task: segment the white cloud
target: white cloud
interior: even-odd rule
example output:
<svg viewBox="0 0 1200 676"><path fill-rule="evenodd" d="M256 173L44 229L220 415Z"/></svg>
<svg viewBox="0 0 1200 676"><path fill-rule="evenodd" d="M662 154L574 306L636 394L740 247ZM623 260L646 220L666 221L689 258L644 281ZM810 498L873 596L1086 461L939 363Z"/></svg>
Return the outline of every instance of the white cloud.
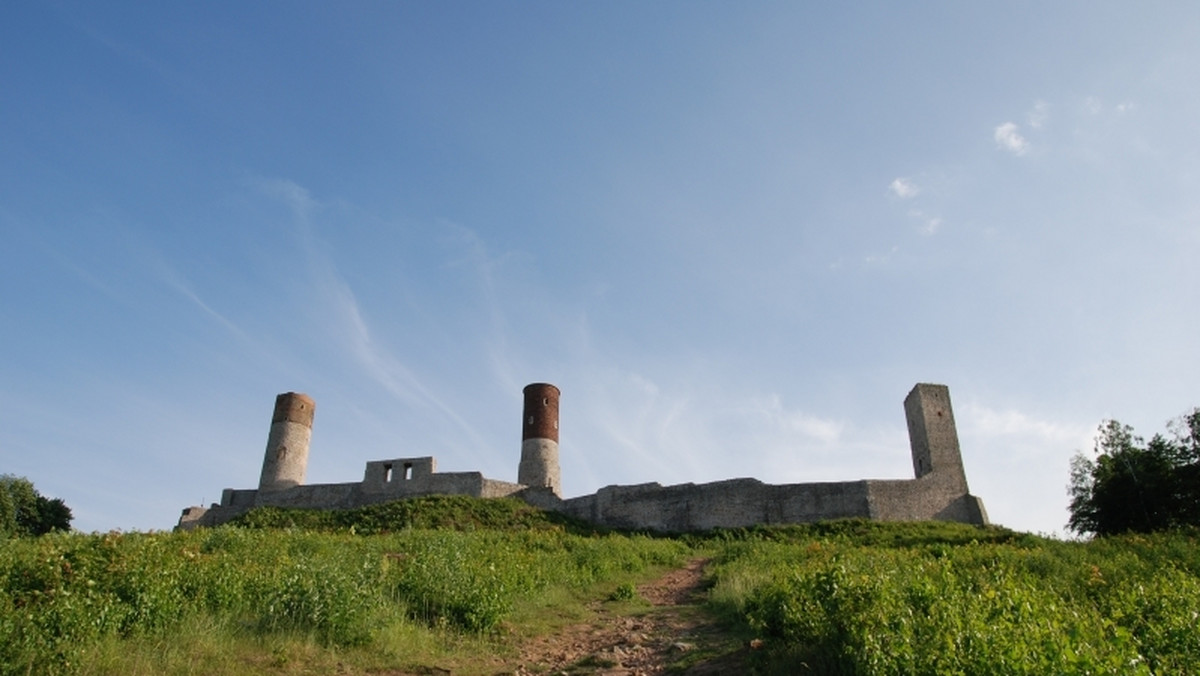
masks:
<svg viewBox="0 0 1200 676"><path fill-rule="evenodd" d="M939 230L943 223L943 219L938 216L931 215L919 209L914 209L909 212L909 216L919 222L918 230L922 235L929 236L933 235Z"/></svg>
<svg viewBox="0 0 1200 676"><path fill-rule="evenodd" d="M920 231L923 235L930 236L935 234L942 224L942 219L939 217L926 217Z"/></svg>
<svg viewBox="0 0 1200 676"><path fill-rule="evenodd" d="M1024 155L1029 150L1029 143L1020 133L1016 124L1011 122L1007 122L998 126L994 132L994 138L999 148L1006 150L1018 156Z"/></svg>
<svg viewBox="0 0 1200 676"><path fill-rule="evenodd" d="M1045 125L1048 120L1049 114L1049 104L1043 101L1037 101L1027 117L1030 126L1035 129L1040 129Z"/></svg>
<svg viewBox="0 0 1200 676"><path fill-rule="evenodd" d="M1136 104L1131 101L1126 101L1119 104L1115 107L1116 114L1122 115L1132 111L1136 109Z"/></svg>
<svg viewBox="0 0 1200 676"><path fill-rule="evenodd" d="M747 421L755 421L754 427L765 432L771 437L782 437L787 447L810 445L814 442L825 445L835 444L840 440L844 426L841 422L821 418L800 410L790 410L785 408L779 395L773 394L752 399L737 412Z"/></svg>
<svg viewBox="0 0 1200 676"><path fill-rule="evenodd" d="M912 179L905 177L897 177L889 185L889 192L897 198L904 200L911 200L923 192L922 188ZM928 236L937 232L942 224L942 218L927 213L921 209L915 208L910 208L907 216L919 222L918 231L923 235ZM871 263L885 262L895 251L894 247L893 250L885 254L872 254L866 258L866 262Z"/></svg>
<svg viewBox="0 0 1200 676"><path fill-rule="evenodd" d="M1103 106L1101 100L1095 96L1091 96L1086 98L1083 105L1084 111L1088 114L1095 115L1100 114L1103 110Z"/></svg>
<svg viewBox="0 0 1200 676"><path fill-rule="evenodd" d="M1078 448L1078 444L1089 440L1092 433L1091 429L1076 425L1042 420L1016 410L995 410L969 401L963 408L963 427L986 437L1019 437L1042 440L1068 448Z"/></svg>
<svg viewBox="0 0 1200 676"><path fill-rule="evenodd" d="M891 182L889 189L893 194L902 199L909 199L919 194L920 190L918 186L910 180L902 177L898 177Z"/></svg>

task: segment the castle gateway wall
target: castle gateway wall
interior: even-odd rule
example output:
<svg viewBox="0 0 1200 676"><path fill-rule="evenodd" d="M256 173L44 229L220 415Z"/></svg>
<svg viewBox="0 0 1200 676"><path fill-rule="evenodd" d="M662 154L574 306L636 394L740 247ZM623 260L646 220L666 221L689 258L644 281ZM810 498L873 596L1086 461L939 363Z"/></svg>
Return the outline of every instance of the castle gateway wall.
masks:
<svg viewBox="0 0 1200 676"><path fill-rule="evenodd" d="M904 401L915 479L905 480L867 480L776 485L746 477L702 484L661 485L657 483L606 486L593 494L563 500L558 459L558 387L540 383L526 387L519 483L488 479L478 472L438 473L434 457L401 458L367 462L362 482L304 485L303 481L314 402L306 396L288 392L278 397L259 489L226 489L218 505L185 508L177 527L183 529L222 524L257 506L346 509L406 498L433 495L465 495L483 498L518 497L540 508L557 511L609 528L677 532L808 522L853 517L892 521L945 520L984 525L989 522L981 500L968 492L948 389L943 385L917 384Z"/></svg>

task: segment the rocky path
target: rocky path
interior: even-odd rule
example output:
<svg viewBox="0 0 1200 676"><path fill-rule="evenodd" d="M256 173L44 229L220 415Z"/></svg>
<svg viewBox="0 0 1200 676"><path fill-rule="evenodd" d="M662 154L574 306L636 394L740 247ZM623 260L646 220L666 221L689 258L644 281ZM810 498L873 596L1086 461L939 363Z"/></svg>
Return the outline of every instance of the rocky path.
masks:
<svg viewBox="0 0 1200 676"><path fill-rule="evenodd" d="M520 662L514 673L518 676L550 675L647 676L672 671L697 676L708 674L737 673L746 655L713 622L703 608L702 574L707 559L693 559L683 568L670 571L662 577L637 589L639 595L652 605L647 608L596 601L588 607L596 614L590 622L569 626L551 636L536 637L519 648Z"/></svg>

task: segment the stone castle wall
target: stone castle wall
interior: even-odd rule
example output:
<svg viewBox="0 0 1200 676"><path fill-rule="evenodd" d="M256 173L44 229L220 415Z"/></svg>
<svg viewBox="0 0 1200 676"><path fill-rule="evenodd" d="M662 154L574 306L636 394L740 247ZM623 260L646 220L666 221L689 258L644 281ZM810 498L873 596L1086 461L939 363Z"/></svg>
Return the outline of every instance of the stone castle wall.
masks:
<svg viewBox="0 0 1200 676"><path fill-rule="evenodd" d="M989 523L981 500L968 492L948 390L944 385L918 384L905 400L915 478L908 480L868 480L774 485L746 477L702 484L661 485L657 483L604 487L594 494L567 499L561 498L558 474L558 389L551 385L537 384L527 387L520 475L531 485L487 479L479 472L437 473L434 457L400 458L368 462L361 482L281 486L265 471L259 489L225 489L220 504L185 509L177 527L184 529L222 524L258 506L346 509L399 499L431 495L464 495L487 498L516 496L537 507L557 511L610 528L681 532L771 524L786 524L855 517L891 521L944 520L978 524ZM283 400L312 403L312 399L290 393L277 399L277 416ZM278 451L274 425L266 451L268 458ZM536 458L525 449L531 440L539 442ZM297 476L293 466L288 478Z"/></svg>

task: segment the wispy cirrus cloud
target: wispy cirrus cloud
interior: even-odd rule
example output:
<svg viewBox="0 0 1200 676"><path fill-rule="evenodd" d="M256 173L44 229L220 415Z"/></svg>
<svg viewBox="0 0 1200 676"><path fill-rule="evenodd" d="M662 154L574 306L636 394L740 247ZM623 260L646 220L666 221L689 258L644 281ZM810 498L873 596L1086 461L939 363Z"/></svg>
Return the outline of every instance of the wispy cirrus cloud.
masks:
<svg viewBox="0 0 1200 676"><path fill-rule="evenodd" d="M508 319L499 278L505 263L516 255L507 253L495 254L490 250L486 241L475 230L453 223L447 223L443 226L448 230L457 255L447 264L451 267L462 268L475 280L486 317L488 330L481 332L493 377L507 390L517 391L524 385L518 375L522 370L520 358L512 344L513 331Z"/></svg>
<svg viewBox="0 0 1200 676"><path fill-rule="evenodd" d="M1029 151L1030 145L1028 141L1020 132L1018 125L1012 122L1005 122L995 128L993 136L998 147L1017 156L1025 155Z"/></svg>
<svg viewBox="0 0 1200 676"><path fill-rule="evenodd" d="M310 218L318 203L311 196L307 189L288 179L255 177L246 181L253 187L265 195L281 202L290 209L297 218L304 222Z"/></svg>
<svg viewBox="0 0 1200 676"><path fill-rule="evenodd" d="M888 462L905 456L905 447L887 430L866 429L787 403L782 395L750 388L732 396L726 383L716 383L705 373L685 387L668 386L648 374L601 367L588 369L583 392L575 393L573 408L593 411L583 422L587 429L572 431L570 445L575 450L563 459L572 466L574 491L587 491L604 484L655 481L665 484L719 480L732 477L753 477L769 483L823 480L850 480L902 472L906 464Z"/></svg>
<svg viewBox="0 0 1200 676"><path fill-rule="evenodd" d="M351 284L341 272L318 233L322 203L313 197L306 188L288 179L274 178L256 178L250 183L264 195L285 205L293 214L296 226L296 236L305 258L305 272L309 288L308 301L313 317L320 317L320 330L311 336L319 342L324 343L359 369L360 374L400 401L428 411L449 421L473 448L486 448L482 435L425 380L407 359L396 353L389 345L386 337L373 330L369 310L364 308Z"/></svg>

